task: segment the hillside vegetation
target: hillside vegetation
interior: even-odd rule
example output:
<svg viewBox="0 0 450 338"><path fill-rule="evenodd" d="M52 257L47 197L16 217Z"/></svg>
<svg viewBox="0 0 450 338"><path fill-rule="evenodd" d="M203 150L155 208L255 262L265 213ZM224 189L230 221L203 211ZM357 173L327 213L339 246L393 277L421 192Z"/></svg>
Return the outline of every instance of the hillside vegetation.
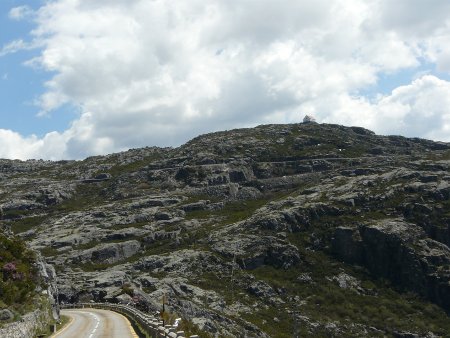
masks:
<svg viewBox="0 0 450 338"><path fill-rule="evenodd" d="M0 234L0 265L2 273L2 277L0 280L0 313L3 320L0 321L0 325L5 322L12 321L28 311L34 309L35 304L36 288L39 282L39 278L35 266L35 256L33 252L28 249L22 240L4 234Z"/></svg>

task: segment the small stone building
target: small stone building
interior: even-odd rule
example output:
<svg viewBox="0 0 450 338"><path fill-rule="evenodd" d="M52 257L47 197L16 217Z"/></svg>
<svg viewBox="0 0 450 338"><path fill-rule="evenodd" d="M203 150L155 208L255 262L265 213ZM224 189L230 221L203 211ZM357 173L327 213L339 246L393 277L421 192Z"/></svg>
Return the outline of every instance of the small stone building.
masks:
<svg viewBox="0 0 450 338"><path fill-rule="evenodd" d="M303 123L317 123L315 118L314 117L309 115L305 115L305 117L303 119Z"/></svg>

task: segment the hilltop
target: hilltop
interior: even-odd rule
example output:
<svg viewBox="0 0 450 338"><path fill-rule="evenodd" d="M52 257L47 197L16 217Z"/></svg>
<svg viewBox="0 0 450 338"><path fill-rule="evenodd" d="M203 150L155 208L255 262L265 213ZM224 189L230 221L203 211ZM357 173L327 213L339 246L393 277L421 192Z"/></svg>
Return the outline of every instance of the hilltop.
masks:
<svg viewBox="0 0 450 338"><path fill-rule="evenodd" d="M161 298L166 295L169 311L186 319L185 325L196 327L205 335L265 337L318 336L446 336L450 330L450 144L400 136L381 136L363 128L325 124L307 123L303 124L268 125L202 135L177 148L148 147L105 156L90 157L82 161L0 161L0 203L4 213L3 222L45 256L47 262L53 264L58 274L60 302L90 301L137 302L137 307L161 311Z"/></svg>

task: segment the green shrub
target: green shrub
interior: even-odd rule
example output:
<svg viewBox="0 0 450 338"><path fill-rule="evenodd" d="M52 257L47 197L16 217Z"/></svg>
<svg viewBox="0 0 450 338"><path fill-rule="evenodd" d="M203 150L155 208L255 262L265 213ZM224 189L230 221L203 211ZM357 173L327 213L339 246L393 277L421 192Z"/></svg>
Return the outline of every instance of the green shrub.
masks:
<svg viewBox="0 0 450 338"><path fill-rule="evenodd" d="M27 248L23 241L14 237L10 238L2 234L0 236L0 267L1 271L0 288L0 296L2 307L11 307L20 310L27 306L32 300L35 294L36 285L39 281L37 272L34 266L35 260L35 256L33 252Z"/></svg>

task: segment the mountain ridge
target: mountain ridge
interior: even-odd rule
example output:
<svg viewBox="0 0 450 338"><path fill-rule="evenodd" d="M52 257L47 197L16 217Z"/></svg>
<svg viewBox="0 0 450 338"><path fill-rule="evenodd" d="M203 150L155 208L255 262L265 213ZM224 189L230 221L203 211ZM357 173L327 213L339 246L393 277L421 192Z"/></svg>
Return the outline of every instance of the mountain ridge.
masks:
<svg viewBox="0 0 450 338"><path fill-rule="evenodd" d="M303 336L422 336L445 336L450 330L448 317L450 294L450 144L400 136L379 136L364 128L324 124L299 124L267 125L201 135L176 148L146 147L109 155L90 157L81 161L0 161L0 178L3 183L0 200L4 213L3 221L54 264L59 276L60 300L66 302L89 301L136 302L138 306L156 311L163 293L168 297L167 309L186 319L205 336L290 337L296 332Z"/></svg>

